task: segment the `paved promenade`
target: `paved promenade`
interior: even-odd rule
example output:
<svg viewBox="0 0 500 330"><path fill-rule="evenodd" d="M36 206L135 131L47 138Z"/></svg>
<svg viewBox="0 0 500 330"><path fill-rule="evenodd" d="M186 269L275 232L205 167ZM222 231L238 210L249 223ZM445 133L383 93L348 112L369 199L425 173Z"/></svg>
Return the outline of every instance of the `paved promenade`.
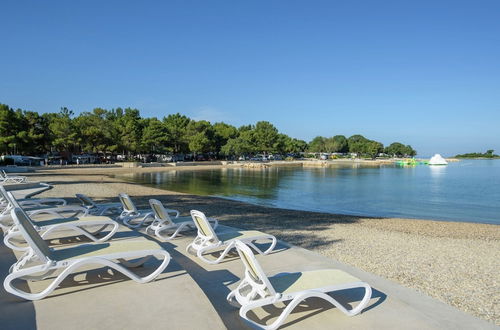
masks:
<svg viewBox="0 0 500 330"><path fill-rule="evenodd" d="M219 265L205 264L185 252L185 248L193 238L194 232L181 238L161 243L170 253L173 259L167 268L156 281L145 284L138 284L121 275L104 268L80 272L67 278L48 298L34 302L24 301L5 292L2 287L0 294L0 323L2 329L116 329L242 329L247 328L238 315L238 310L228 304L224 298L235 287L243 273L243 266L236 253ZM374 291L369 305L360 315L349 317L330 305L318 299L309 299L290 315L282 327L288 329L402 329L499 329L493 324L476 318L426 296L379 277L340 263L307 250L280 242L275 252L267 256L256 256L267 274L283 272L330 268L342 269L370 284ZM16 259L13 253L2 244L0 248L0 277L4 278L10 266ZM333 295L345 305L356 304L364 292L347 290ZM254 316L258 319L270 321L277 316L277 308L256 311ZM39 290L47 285L47 281L20 283L31 290ZM124 228L114 239L126 239L135 234ZM147 263L144 272L157 264L154 260Z"/></svg>

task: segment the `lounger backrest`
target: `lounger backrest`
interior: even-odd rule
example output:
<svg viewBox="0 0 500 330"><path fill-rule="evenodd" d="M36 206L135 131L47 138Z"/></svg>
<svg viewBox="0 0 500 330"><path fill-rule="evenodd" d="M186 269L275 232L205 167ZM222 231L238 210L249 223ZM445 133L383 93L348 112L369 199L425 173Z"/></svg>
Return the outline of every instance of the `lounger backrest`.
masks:
<svg viewBox="0 0 500 330"><path fill-rule="evenodd" d="M22 208L11 192L7 192L6 195L5 195L9 204L9 211L11 214L11 209L18 208L22 210L25 213L24 209ZM27 217L31 225L33 226L33 223L30 217L28 215Z"/></svg>
<svg viewBox="0 0 500 330"><path fill-rule="evenodd" d="M17 201L16 201L11 192L7 192L4 187L0 185L0 197L2 200L2 202L6 204L3 209L1 213L3 215L10 213L11 209L17 205L18 205Z"/></svg>
<svg viewBox="0 0 500 330"><path fill-rule="evenodd" d="M149 203L152 209L156 219L165 221L169 223L173 223L169 216L168 213L163 206L161 202L155 199L151 199L150 198Z"/></svg>
<svg viewBox="0 0 500 330"><path fill-rule="evenodd" d="M128 195L124 193L120 193L119 196L120 201L122 204L124 211L129 212L137 212L137 209L131 199Z"/></svg>
<svg viewBox="0 0 500 330"><path fill-rule="evenodd" d="M90 208L96 207L96 204L87 196L83 194L76 194L75 196L81 201L83 206L92 207Z"/></svg>
<svg viewBox="0 0 500 330"><path fill-rule="evenodd" d="M1 184L0 186L0 200L7 202L7 192L3 186Z"/></svg>
<svg viewBox="0 0 500 330"><path fill-rule="evenodd" d="M40 261L45 262L49 260L51 255L50 249L46 243L41 237L32 225L28 216L21 208L16 207L11 211L11 215L15 223L18 227L23 237L29 245L33 250L35 254L39 257Z"/></svg>
<svg viewBox="0 0 500 330"><path fill-rule="evenodd" d="M6 200L7 198L7 190L3 187L5 186L0 185L0 194L1 194L0 196L4 199Z"/></svg>
<svg viewBox="0 0 500 330"><path fill-rule="evenodd" d="M191 210L191 215L194 222L197 228L198 232L198 236L204 237L205 238L214 239L219 242L219 240L215 232L206 217L204 213L196 210Z"/></svg>
<svg viewBox="0 0 500 330"><path fill-rule="evenodd" d="M246 274L248 275L247 278L251 280L260 285L264 284L269 292L270 296L276 294L274 289L261 267L257 261L251 249L245 244L237 239L236 243L236 247L239 255L245 267Z"/></svg>

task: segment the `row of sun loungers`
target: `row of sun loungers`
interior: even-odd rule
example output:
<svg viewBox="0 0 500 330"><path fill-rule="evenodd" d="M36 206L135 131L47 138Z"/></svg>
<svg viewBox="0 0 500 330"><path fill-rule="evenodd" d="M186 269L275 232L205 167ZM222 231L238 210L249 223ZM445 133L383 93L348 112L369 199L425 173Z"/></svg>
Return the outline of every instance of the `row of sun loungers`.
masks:
<svg viewBox="0 0 500 330"><path fill-rule="evenodd" d="M129 238L117 240L112 238L120 228L120 222L132 230L143 227L145 233L161 240L173 240L181 233L196 230L196 235L186 249L188 253L196 255L198 259L207 264L216 264L222 261L232 249L236 249L245 269L243 277L236 289L227 296L227 302L239 308L239 316L250 326L265 329L277 329L298 304L310 297L318 297L330 303L349 316L360 313L367 305L371 296L371 289L369 285L340 270L330 269L280 274L268 277L259 264L253 251L265 256L274 250L277 242L276 237L259 231L233 229L217 232L218 220L206 217L203 212L192 210L189 217L183 216L176 210L165 208L160 201L153 199L149 201L151 209L139 210L127 194L119 194L120 203L98 204L85 195L76 195L82 205L70 205L63 199L17 199L0 185L0 225L4 234L4 244L19 254L18 261L12 265L4 282L5 291L27 300L38 300L50 295L66 277L85 266L109 267L140 283L146 283L155 279L169 264L172 256L158 243L138 233ZM252 310L280 302L289 302L279 317L272 324L261 324L251 319L247 314ZM365 295L356 308L348 310L326 293L352 288L365 288ZM53 246L48 238L59 235L68 235L69 232L87 239L89 243L76 245L63 245ZM52 283L38 293L24 291L14 284L19 280L36 281L50 278ZM154 256L161 263L145 276L140 276L131 270L142 265ZM256 241L269 244L265 250L256 245ZM208 256L215 251L222 251L217 258Z"/></svg>

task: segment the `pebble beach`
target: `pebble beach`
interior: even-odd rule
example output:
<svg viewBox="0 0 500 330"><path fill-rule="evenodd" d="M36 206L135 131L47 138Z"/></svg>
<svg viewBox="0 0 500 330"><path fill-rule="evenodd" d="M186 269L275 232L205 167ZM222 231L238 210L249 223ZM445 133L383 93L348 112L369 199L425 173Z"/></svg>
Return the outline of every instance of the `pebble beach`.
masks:
<svg viewBox="0 0 500 330"><path fill-rule="evenodd" d="M29 174L29 181L40 181L53 184L54 188L36 197L59 197L74 198L75 193L84 193L91 197L105 201L117 201L117 193L124 192L130 195L139 206L147 207L149 198L159 199L166 207L179 210L184 215L188 215L190 210L197 209L227 225L248 229L254 229L268 232L283 240L399 283L407 287L417 290L470 314L500 325L500 225L391 218L372 218L271 208L218 198L185 194L125 182L113 176L134 171L148 171L173 170L169 168L63 168L42 170ZM176 170L197 170L199 167L174 168Z"/></svg>

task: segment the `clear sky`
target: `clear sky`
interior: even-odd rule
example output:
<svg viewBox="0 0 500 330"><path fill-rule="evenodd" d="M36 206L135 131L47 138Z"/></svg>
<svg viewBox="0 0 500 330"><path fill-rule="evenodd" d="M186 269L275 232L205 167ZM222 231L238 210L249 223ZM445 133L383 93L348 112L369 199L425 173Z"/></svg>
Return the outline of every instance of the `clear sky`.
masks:
<svg viewBox="0 0 500 330"><path fill-rule="evenodd" d="M387 145L396 140L410 144L423 156L438 152L445 155L494 149L500 153L500 1L431 0L427 1L339 1L291 0L211 1L25 1L3 0L1 4L0 53L0 101L13 107L42 112L56 112L64 105L77 113L95 108L137 107L145 117L159 117L178 112L196 119L227 122L236 126L269 120L283 133L309 141L315 136L351 135L358 133Z"/></svg>

